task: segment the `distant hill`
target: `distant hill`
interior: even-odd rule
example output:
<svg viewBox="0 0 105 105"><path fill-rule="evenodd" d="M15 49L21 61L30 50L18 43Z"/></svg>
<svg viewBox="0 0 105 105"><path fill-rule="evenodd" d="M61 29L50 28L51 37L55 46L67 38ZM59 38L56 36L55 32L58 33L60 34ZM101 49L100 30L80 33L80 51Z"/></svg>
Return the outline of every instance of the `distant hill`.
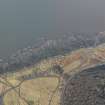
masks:
<svg viewBox="0 0 105 105"><path fill-rule="evenodd" d="M85 48L94 47L100 44L105 43L105 36L104 32L99 32L101 33L92 33L94 34L88 33L68 33L64 34L52 35L52 37L47 35L44 37L39 38L35 44L36 45L30 46L28 46L28 47L21 50L19 50L14 54L10 56L7 60L3 61L1 59L0 65L0 69L2 73L4 72L13 71L17 69L23 68L27 66L27 67L32 65L44 59L46 59L50 57L53 57L59 55L64 55L71 52L81 48Z"/></svg>
<svg viewBox="0 0 105 105"><path fill-rule="evenodd" d="M83 48L73 51L70 52L64 55L60 55L41 60L42 61L38 62L31 66L25 67L17 71L1 74L0 79L1 80L0 85L0 92L1 96L0 98L1 102L5 105L11 104L16 105L20 103L22 105L27 105L32 104L30 105L38 104L49 105L47 104L54 105L58 105L63 101L60 101L60 98L63 98L62 93L65 92L64 89L68 80L77 78L76 76L81 75L79 74L83 72L92 73L89 71L92 67L92 70L95 71L97 67L100 67L101 65L105 65L105 44L102 44L95 47ZM88 74L86 78L87 79L78 79L81 81L77 81L75 80L74 82L75 89L78 89L76 88L77 86L79 90L78 95L80 91L81 91L83 83L84 80L86 85L86 86L90 86L91 82L92 82L91 88L94 84L93 85L94 78L90 83L91 77L90 79L91 75L89 74ZM63 71L58 74L57 69L59 69L60 67ZM103 70L102 68L99 68L98 71L99 72ZM77 99L78 101L76 102L80 102L81 97ZM88 93L88 91L90 96L91 92L87 90L87 94ZM68 89L68 94L65 95L65 96L69 94L70 93ZM79 88L79 84L80 82L81 86ZM69 105L67 104L60 104L63 105ZM74 97L77 94L73 94ZM89 81L90 84L88 84L88 79ZM93 96L89 97L92 99ZM93 78L95 76L93 75L92 75ZM78 85L75 84L78 82ZM64 100L65 103L65 99L61 99ZM92 104L88 104L86 105L90 105ZM95 69L95 70L93 69L94 67ZM104 74L103 71L102 74ZM93 74L95 73L94 71ZM80 95L82 98L81 94ZM67 102L70 100L66 99L69 100Z"/></svg>

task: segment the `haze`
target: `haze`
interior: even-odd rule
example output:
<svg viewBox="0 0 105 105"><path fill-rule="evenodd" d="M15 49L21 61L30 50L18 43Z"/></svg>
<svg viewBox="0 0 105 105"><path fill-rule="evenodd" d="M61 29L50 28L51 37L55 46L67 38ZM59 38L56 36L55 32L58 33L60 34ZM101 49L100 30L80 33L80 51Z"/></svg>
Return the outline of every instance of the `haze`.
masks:
<svg viewBox="0 0 105 105"><path fill-rule="evenodd" d="M22 48L34 43L40 35L47 33L56 33L61 32L59 33L72 32L97 32L104 31L105 29L105 0L0 0L0 50L0 57L7 56L16 51L17 49Z"/></svg>

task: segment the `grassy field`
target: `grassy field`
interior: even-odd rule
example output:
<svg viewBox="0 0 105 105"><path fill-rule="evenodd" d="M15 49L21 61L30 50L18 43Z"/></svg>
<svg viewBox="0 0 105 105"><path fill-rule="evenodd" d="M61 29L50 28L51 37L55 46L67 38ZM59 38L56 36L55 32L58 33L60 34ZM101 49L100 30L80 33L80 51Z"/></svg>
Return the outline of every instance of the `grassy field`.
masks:
<svg viewBox="0 0 105 105"><path fill-rule="evenodd" d="M64 70L64 73L74 74L84 69L84 68L88 68L95 65L105 63L105 45L102 45L95 48L93 48L81 49L71 53L64 56L60 56L52 58L47 59L42 61L37 64L33 65L32 67L26 68L23 69L18 72L10 73L3 75L1 75L0 80L0 93L6 93L4 94L3 95L3 99L4 105L59 105L60 100L60 96L59 87L58 89L59 82L58 78L54 77L44 77L22 81L18 79L22 76L26 76L32 74L37 71L46 71L50 69L54 64L60 65Z"/></svg>
<svg viewBox="0 0 105 105"><path fill-rule="evenodd" d="M58 105L59 101L59 93L57 89L55 93L54 92L57 87L58 83L58 79L56 78L37 78L39 79L35 79L24 81L21 85L20 84L17 88L13 89L5 94L3 101L4 99L4 105L28 105L26 104L31 105L49 105L49 101L52 95L53 95L52 100L50 105ZM8 81L13 85L15 86L20 83L19 82L18 80L12 80L8 79Z"/></svg>

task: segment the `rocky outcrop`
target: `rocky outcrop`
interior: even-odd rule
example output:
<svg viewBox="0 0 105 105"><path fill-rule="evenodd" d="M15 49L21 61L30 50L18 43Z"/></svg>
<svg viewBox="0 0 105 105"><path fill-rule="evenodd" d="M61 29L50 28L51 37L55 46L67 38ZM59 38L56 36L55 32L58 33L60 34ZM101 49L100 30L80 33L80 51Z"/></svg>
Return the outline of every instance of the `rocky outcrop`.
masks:
<svg viewBox="0 0 105 105"><path fill-rule="evenodd" d="M105 105L105 65L99 65L101 66L97 66L93 68L91 68L84 70L81 72L77 74L72 78L70 78L67 80L62 92L61 99L61 105Z"/></svg>

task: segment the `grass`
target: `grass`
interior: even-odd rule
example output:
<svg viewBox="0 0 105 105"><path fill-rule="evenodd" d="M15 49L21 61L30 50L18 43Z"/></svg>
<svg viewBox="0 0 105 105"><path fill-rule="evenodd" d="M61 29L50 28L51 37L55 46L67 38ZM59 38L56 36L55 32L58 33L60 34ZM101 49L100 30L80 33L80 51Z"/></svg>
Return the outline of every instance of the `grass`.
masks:
<svg viewBox="0 0 105 105"><path fill-rule="evenodd" d="M39 105L48 105L49 99L51 95L57 86L58 83L58 79L56 78L38 78L40 79L36 79L28 80L24 82L23 83L19 88L16 89L18 92L20 87L20 92L21 97L25 98L28 102L33 102L34 104L32 105L38 105L38 102L40 103ZM8 92L4 97L4 105L18 105L19 101L21 104L19 105L27 105L19 96L13 89L12 91ZM58 93L56 91L55 96L54 98L53 96L53 101L51 102L55 103L50 105L59 105L57 104L59 100L57 100L59 97ZM14 85L14 80L13 83ZM15 83L16 85L16 80Z"/></svg>
<svg viewBox="0 0 105 105"><path fill-rule="evenodd" d="M90 67L91 66L96 65L100 63L105 62L105 47L97 47L99 48L81 49L71 53L64 56L57 57L46 59L48 60L44 60L33 66L28 68L25 68L19 71L20 72L8 73L6 76L7 81L14 86L18 85L21 81L18 80L18 78L22 76L31 74L36 71L41 71L50 70L48 69L52 67L51 66L55 64L59 64L64 70L64 72L69 73L75 73L84 68ZM6 93L3 99L4 101L4 105L45 105L49 105L49 100L51 100L51 96L53 96L52 100L50 105L59 105L59 91L56 91L54 95L52 95L54 92L58 84L58 80L57 78L53 78L49 77L50 78L42 78L27 80L23 82L20 86ZM5 89L7 89L11 87L4 85ZM1 83L0 85L0 92L2 87L3 87ZM0 78L0 80L5 81ZM17 94L18 93L20 94ZM27 103L28 101L28 104Z"/></svg>

